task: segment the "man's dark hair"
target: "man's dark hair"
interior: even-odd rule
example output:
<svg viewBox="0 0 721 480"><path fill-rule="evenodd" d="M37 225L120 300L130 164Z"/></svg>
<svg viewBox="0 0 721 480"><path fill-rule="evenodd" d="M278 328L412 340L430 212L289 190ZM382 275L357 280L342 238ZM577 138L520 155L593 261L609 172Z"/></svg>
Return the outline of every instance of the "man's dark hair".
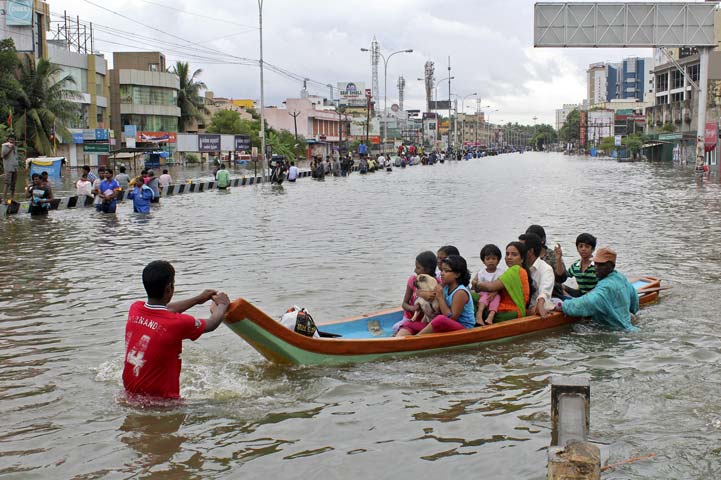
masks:
<svg viewBox="0 0 721 480"><path fill-rule="evenodd" d="M164 174L168 174L168 170L167 169L163 169L162 172Z"/></svg>
<svg viewBox="0 0 721 480"><path fill-rule="evenodd" d="M527 233L520 236L524 242L525 245L528 250L533 252L536 257L539 257L542 249L543 245L541 238L535 233Z"/></svg>
<svg viewBox="0 0 721 480"><path fill-rule="evenodd" d="M124 166L120 166L119 169L119 170L121 173L125 173L126 172L126 168Z"/></svg>
<svg viewBox="0 0 721 480"><path fill-rule="evenodd" d="M105 171L107 173L113 174L113 170L109 168L106 168Z"/></svg>
<svg viewBox="0 0 721 480"><path fill-rule="evenodd" d="M175 269L168 261L157 260L148 264L144 269L142 273L142 279L148 298L159 299L163 297L167 286L174 283Z"/></svg>
<svg viewBox="0 0 721 480"><path fill-rule="evenodd" d="M40 174L36 173L34 173L31 175L31 179L40 178Z"/></svg>
<svg viewBox="0 0 721 480"><path fill-rule="evenodd" d="M546 234L545 230L541 225L533 224L528 227L525 233L528 234L528 233L532 233L538 236L541 240L543 245L545 245L546 241Z"/></svg>
<svg viewBox="0 0 721 480"><path fill-rule="evenodd" d="M88 172L91 170L89 166L87 165L85 165L81 168L84 170Z"/></svg>
<svg viewBox="0 0 721 480"><path fill-rule="evenodd" d="M16 139L15 135L10 135L6 138L9 140L11 139L14 140Z"/></svg>
<svg viewBox="0 0 721 480"><path fill-rule="evenodd" d="M578 245L582 243L589 245L594 249L596 248L597 240L594 236L588 233L583 233L579 235L578 236L576 240L576 245Z"/></svg>

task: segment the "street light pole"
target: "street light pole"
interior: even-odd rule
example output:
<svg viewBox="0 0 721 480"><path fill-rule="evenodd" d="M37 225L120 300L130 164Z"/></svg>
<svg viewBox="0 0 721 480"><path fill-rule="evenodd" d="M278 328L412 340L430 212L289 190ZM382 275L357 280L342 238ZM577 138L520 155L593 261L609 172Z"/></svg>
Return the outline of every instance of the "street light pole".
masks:
<svg viewBox="0 0 721 480"><path fill-rule="evenodd" d="M259 62L260 70L260 95L261 125L260 129L261 145L261 166L263 181L267 181L266 168L266 152L265 129L264 102L264 71L263 48L262 10L263 6L263 0L258 0L259 16L260 53L260 58Z"/></svg>
<svg viewBox="0 0 721 480"><path fill-rule="evenodd" d="M461 135L462 141L461 147L462 149L465 145L465 99L471 96L475 96L478 94L475 92L462 97L462 112L464 116L462 120L462 137Z"/></svg>
<svg viewBox="0 0 721 480"><path fill-rule="evenodd" d="M382 142L381 153L385 153L385 148L387 132L387 67L391 57L399 53L412 53L414 49L406 49L393 52L386 58L383 54L379 52L379 56L380 55L384 62L384 100L383 125ZM364 48L359 49L364 52L368 52L370 49Z"/></svg>

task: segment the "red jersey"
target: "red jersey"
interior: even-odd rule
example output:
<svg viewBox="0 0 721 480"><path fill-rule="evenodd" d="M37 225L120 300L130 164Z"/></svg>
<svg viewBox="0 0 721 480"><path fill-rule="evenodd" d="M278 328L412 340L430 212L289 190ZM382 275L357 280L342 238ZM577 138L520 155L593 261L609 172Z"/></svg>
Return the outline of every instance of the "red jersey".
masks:
<svg viewBox="0 0 721 480"><path fill-rule="evenodd" d="M141 301L137 301L130 308L126 325L126 335L125 339L126 351L123 378L125 389L129 393L169 398L180 398L179 389L181 366L182 339L197 340L205 330L206 322L189 315L171 312L164 306L149 305Z"/></svg>

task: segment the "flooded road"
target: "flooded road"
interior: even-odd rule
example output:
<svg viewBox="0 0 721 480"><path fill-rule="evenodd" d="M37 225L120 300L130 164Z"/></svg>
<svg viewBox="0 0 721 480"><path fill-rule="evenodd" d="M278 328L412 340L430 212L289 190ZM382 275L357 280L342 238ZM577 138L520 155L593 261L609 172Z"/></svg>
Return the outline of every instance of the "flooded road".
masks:
<svg viewBox="0 0 721 480"><path fill-rule="evenodd" d="M101 215L89 210L62 210L40 219L18 216L0 221L0 430L0 475L4 478L411 478L415 477L545 479L546 449L550 439L550 375L590 374L592 388L591 439L608 444L612 463L648 453L657 457L613 469L611 478L715 478L721 469L721 383L717 380L721 346L718 320L721 309L721 187L718 181L696 178L691 171L665 164L627 163L554 154L527 153L318 181L306 179L282 187L252 186L168 198L146 218L133 214L130 204L121 205L116 215ZM249 299L274 317L293 304L307 307L318 322L399 306L418 252L455 244L474 271L480 267L479 250L486 242L504 246L533 223L545 225L550 246L560 242L570 261L576 235L586 230L618 252L618 269L627 275L659 275L673 289L663 293L660 302L641 310L638 333L609 332L584 324L459 352L332 368L273 366L224 326L195 342L184 342L181 404L143 409L124 400L121 380L125 318L131 302L145 297L139 274L150 259L167 259L176 266L176 299L213 287ZM206 308L194 308L188 313L204 316Z"/></svg>

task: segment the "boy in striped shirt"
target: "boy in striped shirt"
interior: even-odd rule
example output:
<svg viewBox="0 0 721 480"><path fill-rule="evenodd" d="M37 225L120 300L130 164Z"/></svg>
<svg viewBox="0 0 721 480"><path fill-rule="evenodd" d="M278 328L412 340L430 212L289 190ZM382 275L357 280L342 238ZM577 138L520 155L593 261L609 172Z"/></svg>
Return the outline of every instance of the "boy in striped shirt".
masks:
<svg viewBox="0 0 721 480"><path fill-rule="evenodd" d="M580 259L574 262L567 270L562 259L562 251L560 245L556 245L555 249L556 257L556 264L554 268L557 280L562 282L571 277L575 278L579 287L578 290L565 286L563 288L565 294L571 297L579 297L591 291L596 285L598 281L595 271L593 260L593 255L596 245L596 238L592 235L588 233L581 233L576 240L576 246Z"/></svg>

